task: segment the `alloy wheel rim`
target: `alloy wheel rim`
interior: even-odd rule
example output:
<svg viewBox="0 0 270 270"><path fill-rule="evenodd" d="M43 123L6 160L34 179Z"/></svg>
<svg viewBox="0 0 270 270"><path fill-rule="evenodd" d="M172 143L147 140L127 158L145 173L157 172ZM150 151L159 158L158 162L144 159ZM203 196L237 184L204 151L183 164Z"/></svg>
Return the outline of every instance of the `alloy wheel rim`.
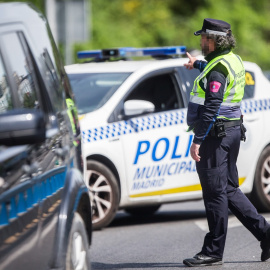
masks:
<svg viewBox="0 0 270 270"><path fill-rule="evenodd" d="M92 222L95 223L99 222L101 220L105 217L112 206L112 189L110 184L106 177L102 174L101 173L94 170L87 170L87 184L90 195L92 208Z"/></svg>
<svg viewBox="0 0 270 270"><path fill-rule="evenodd" d="M261 177L263 189L264 193L269 201L270 201L270 156L266 158L263 164L261 171Z"/></svg>
<svg viewBox="0 0 270 270"><path fill-rule="evenodd" d="M87 269L86 264L86 251L83 243L83 239L80 233L76 232L75 232L72 237L73 237L72 242L72 248L71 259L73 267L74 270L85 270Z"/></svg>

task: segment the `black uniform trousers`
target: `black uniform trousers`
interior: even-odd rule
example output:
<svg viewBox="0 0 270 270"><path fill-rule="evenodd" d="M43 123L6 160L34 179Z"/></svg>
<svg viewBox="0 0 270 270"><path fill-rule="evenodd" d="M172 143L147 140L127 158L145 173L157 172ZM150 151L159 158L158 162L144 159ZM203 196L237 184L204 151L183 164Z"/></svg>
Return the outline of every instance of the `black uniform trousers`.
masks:
<svg viewBox="0 0 270 270"><path fill-rule="evenodd" d="M207 136L200 146L199 153L201 159L196 165L202 188L205 207L209 230L205 237L202 249L202 253L209 256L222 259L224 250L227 231L228 219L228 208L232 212L247 229L260 241L265 237L267 230L270 226L262 216L258 214L256 209L239 188L238 173L236 163L239 151L241 131L239 126L227 128L226 133L226 137L220 138Z"/></svg>

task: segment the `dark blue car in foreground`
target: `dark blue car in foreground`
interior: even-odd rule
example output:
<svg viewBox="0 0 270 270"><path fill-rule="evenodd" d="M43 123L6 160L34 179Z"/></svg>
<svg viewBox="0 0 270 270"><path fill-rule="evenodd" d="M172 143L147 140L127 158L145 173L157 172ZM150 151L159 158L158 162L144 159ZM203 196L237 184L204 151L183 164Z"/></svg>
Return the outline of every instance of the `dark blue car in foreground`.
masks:
<svg viewBox="0 0 270 270"><path fill-rule="evenodd" d="M91 242L92 225L91 220L91 210L89 194L82 177L82 168L80 131L72 94L69 83L48 25L42 14L30 5L22 3L2 3L0 7L0 270L6 270L25 269L29 270L54 269L90 269L89 247Z"/></svg>

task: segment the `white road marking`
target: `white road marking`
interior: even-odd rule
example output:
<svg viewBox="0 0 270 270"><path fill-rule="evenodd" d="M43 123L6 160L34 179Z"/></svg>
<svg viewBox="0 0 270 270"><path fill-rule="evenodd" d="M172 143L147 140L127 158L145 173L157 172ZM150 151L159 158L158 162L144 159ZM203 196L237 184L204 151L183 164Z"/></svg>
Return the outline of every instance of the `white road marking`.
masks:
<svg viewBox="0 0 270 270"><path fill-rule="evenodd" d="M242 224L236 217L232 216L233 217L229 217L228 222L228 229L238 227L243 226ZM209 231L208 224L206 218L204 219L202 219L195 221L195 224L203 231L207 232ZM270 223L270 216L268 213L267 216L265 214L264 216L266 220L266 221Z"/></svg>

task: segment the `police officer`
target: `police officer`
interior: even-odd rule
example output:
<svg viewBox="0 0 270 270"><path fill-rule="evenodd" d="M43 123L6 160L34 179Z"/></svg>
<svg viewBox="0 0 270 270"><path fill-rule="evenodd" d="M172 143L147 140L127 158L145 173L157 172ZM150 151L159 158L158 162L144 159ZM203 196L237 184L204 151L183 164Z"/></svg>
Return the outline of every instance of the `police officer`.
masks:
<svg viewBox="0 0 270 270"><path fill-rule="evenodd" d="M228 215L228 208L257 239L261 244L262 251L260 260L264 261L270 258L270 226L262 216L258 214L255 208L239 188L236 163L240 145L240 139L245 140L245 129L242 123L240 104L244 94L245 78L245 71L241 58L231 51L235 46L235 40L229 24L221 20L209 19L204 19L202 29L193 34L201 36L201 47L207 61L200 61L188 54L189 62L185 65L187 69L197 68L202 72L195 80L188 107L187 121L190 128L194 133L194 137L190 152L191 156L196 162L196 167L201 183L209 230L205 237L201 251L192 258L186 259L182 262L189 266L205 266L222 264L223 255L227 231Z"/></svg>

